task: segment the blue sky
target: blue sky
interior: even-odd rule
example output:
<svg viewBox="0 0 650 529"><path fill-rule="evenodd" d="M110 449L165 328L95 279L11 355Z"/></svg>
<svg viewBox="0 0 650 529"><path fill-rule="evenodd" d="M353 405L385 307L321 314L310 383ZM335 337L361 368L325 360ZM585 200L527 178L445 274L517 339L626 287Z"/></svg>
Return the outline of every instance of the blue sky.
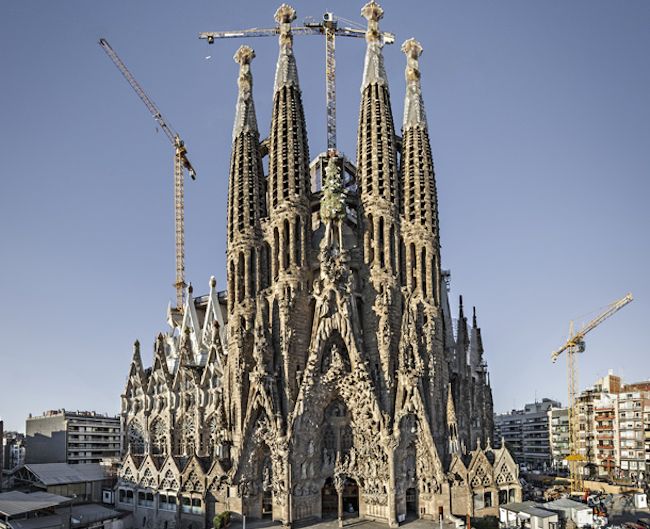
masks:
<svg viewBox="0 0 650 529"><path fill-rule="evenodd" d="M186 142L199 179L186 185L186 270L198 293L206 291L211 274L225 288L225 203L237 68L231 57L242 41L226 41L210 46L196 38L199 31L272 25L276 3L265 1L68 0L64 2L4 0L0 20L0 151L2 155L0 305L0 413L9 428L23 429L26 415L53 408L88 409L117 413L135 338L142 340L144 362L150 362L154 335L165 328L165 309L173 295L174 266L171 149L136 96L96 42L105 36ZM498 412L547 396L566 401L566 365L552 365L548 355L565 340L570 318L586 323L591 313L631 290L637 299L590 335L587 350L580 360L581 387L612 368L630 382L650 377L648 350L650 335L649 235L650 99L650 2L639 0L617 2L594 0L520 2L385 0L382 27L397 34L397 44L385 48L394 115L400 124L404 91L404 57L398 45L412 35L424 45L421 69L438 184L443 266L452 270L452 298L463 293L467 305L477 305ZM354 159L364 44L362 39L337 40L338 127L340 148ZM323 41L317 37L297 37L295 45L313 156L325 147ZM254 92L261 130L268 130L277 45L274 39L250 39L258 55L253 64ZM360 23L361 2L294 1L300 19L329 10Z"/></svg>

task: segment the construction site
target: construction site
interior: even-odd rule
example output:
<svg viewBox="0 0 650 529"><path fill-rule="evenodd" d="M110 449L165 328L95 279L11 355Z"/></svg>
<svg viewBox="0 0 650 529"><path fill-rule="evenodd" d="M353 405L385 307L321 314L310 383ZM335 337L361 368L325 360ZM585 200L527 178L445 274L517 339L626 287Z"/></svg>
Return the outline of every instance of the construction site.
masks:
<svg viewBox="0 0 650 529"><path fill-rule="evenodd" d="M379 29L384 10L372 0L360 11L368 23L365 29L346 25L332 13L295 27L296 11L285 3L276 10L274 27L199 33L210 46L224 39L275 37L279 43L269 137L260 133L253 97L253 47L241 45L233 58L239 66L238 93L233 126L227 220L227 290L219 291L211 277L208 295L195 296L185 280L184 174L197 178L185 144L104 37L98 42L136 93L172 145L176 252L176 303L167 310L168 331L157 336L152 367L145 367L137 341L122 402L122 418L127 448L119 475L117 506L132 511L134 528L208 526L217 519L281 522L285 526L336 517L340 526L350 517L397 526L408 519L426 519L456 526L475 524L552 529L557 526L604 527L615 510L625 512L620 494L632 494L634 507L646 508L644 491L634 483L608 484L589 481L578 402L577 354L585 352L585 336L633 300L631 293L616 301L577 331L570 324L568 340L550 355L553 362L563 355L567 358L568 476L524 474L503 439L495 438L491 387L475 308L470 326L460 297L458 318L452 318L448 297L450 273L441 267L436 184L420 81L419 57L424 50L414 38L404 42L406 88L401 137L395 131L382 48L395 42L395 36ZM356 161L349 160L337 146L335 41L340 36L366 40ZM327 151L310 158L293 38L304 35L324 36Z"/></svg>
<svg viewBox="0 0 650 529"><path fill-rule="evenodd" d="M227 173L219 176L228 195L210 198L212 205L199 214L193 200L206 180L215 179L214 168L204 167L189 113L170 113L183 130L175 128L157 98L172 88L146 84L146 66L127 39L97 35L102 66L124 82L109 95L119 105L137 102L139 114L129 106L129 120L152 120L168 171L156 177L172 191L173 207L162 208L158 189L149 199L169 217L165 257L158 262L169 280L156 288L173 296L168 306L160 305L157 331L142 342L134 336L119 400L120 451L111 463L116 483L103 493L120 522L103 529L195 529L360 526L367 529L408 525L413 529L650 529L650 380L638 380L645 374L621 370L612 352L608 366L586 346L621 333L614 323L629 316L637 284L596 289L591 298L554 301L553 317L569 324L567 337L535 322L535 336L553 337L555 350L543 340L521 339L511 321L496 330L521 346L527 356L502 357L485 319L494 324L500 289L523 291L505 311L524 312L536 301L507 270L486 278L475 272L504 248L468 237L460 243L443 230L445 213L450 188L463 197L474 192L472 177L433 156L438 124L425 109L444 104L432 96L437 77L424 66L422 37L393 33L380 3L369 0L354 21L333 12L301 18L294 6L283 4L265 13L268 25L231 27L214 20L192 36L203 62L211 66L212 83L231 86L237 97L213 107L209 125L228 151ZM188 241L198 238L222 256L213 272L197 279ZM15 529L44 529L35 522L46 511L14 511L9 494L0 526ZM476 244L475 262L452 279L447 249ZM135 328L151 329L150 314L122 304ZM73 458L84 458L89 435L75 429ZM577 305L586 310L600 296L616 300L569 322ZM494 395L508 396L512 388L513 410L499 412ZM308 121L307 102L320 97L319 121ZM520 408L513 396L525 386L536 397ZM136 213L117 237L151 220ZM562 395L536 392L552 378ZM480 281L509 284L474 294ZM271 47L275 58L272 79L264 73ZM357 115L339 102L354 93ZM57 497L58 505L73 505L75 498ZM38 437L46 458L47 432ZM179 57L170 75L182 76ZM495 201L495 217L509 209ZM197 236L197 219L210 227ZM257 9L239 20L258 20ZM321 65L316 91L314 63ZM139 150L131 138L125 151ZM122 126L118 115L108 128ZM512 260L527 258L517 249ZM141 297L132 303L145 308Z"/></svg>

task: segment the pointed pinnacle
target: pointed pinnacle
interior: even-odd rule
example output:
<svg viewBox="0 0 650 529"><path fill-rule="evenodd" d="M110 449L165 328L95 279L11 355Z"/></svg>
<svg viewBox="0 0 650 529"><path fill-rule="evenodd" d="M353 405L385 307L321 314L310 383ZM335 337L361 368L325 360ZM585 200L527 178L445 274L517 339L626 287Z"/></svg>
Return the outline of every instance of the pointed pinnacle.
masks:
<svg viewBox="0 0 650 529"><path fill-rule="evenodd" d="M473 306L473 328L477 329L477 323L476 308L477 307Z"/></svg>

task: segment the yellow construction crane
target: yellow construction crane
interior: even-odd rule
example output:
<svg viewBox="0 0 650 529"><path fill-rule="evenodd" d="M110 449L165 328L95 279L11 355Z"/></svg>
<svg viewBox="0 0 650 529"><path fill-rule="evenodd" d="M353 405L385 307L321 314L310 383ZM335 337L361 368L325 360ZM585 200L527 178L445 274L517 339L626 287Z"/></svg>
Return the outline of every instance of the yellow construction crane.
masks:
<svg viewBox="0 0 650 529"><path fill-rule="evenodd" d="M339 36L363 38L366 36L366 29L338 26L338 20L350 22L327 11L323 16L322 21L317 22L310 18L302 26L290 28L293 35L324 35L326 44L326 58L325 62L326 74L326 106L327 128L327 142L328 152L336 152L336 108L335 75L335 37ZM283 4L276 13L277 27L265 29L261 28L253 28L241 30L210 32L201 32L198 38L206 40L210 44L214 43L215 39L234 38L242 38L276 36L280 34L280 14L282 9L287 9ZM379 36L383 44L392 44L395 40L395 35L388 32L380 32ZM295 11L291 9L290 20L295 19Z"/></svg>
<svg viewBox="0 0 650 529"><path fill-rule="evenodd" d="M627 295L608 306L606 310L584 326L578 332L574 332L573 321L570 322L569 337L565 344L550 355L554 363L565 350L567 358L568 391L569 439L569 448L570 452L567 458L569 465L571 488L571 492L582 492L582 477L580 463L586 459L578 451L578 425L576 398L578 387L578 375L575 354L584 352L585 348L584 336L611 316L633 300L632 294L628 293Z"/></svg>
<svg viewBox="0 0 650 529"><path fill-rule="evenodd" d="M195 181L196 173L187 156L187 150L180 136L163 117L161 113L153 102L147 95L105 38L100 38L99 43L104 50L143 102L155 120L173 145L174 149L174 193L175 227L176 271L175 284L177 309L182 310L184 305L184 296L186 284L184 278L184 168L188 171L189 176Z"/></svg>

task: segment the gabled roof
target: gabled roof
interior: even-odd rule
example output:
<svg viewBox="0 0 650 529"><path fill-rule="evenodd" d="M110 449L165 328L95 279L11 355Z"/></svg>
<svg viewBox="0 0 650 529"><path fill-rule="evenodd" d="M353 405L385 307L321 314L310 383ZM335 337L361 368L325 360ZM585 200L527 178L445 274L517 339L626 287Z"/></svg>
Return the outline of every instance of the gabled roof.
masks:
<svg viewBox="0 0 650 529"><path fill-rule="evenodd" d="M25 514L47 508L54 507L73 500L67 497L41 492L26 493L18 491L9 491L11 492L0 493L0 514L9 517Z"/></svg>
<svg viewBox="0 0 650 529"><path fill-rule="evenodd" d="M45 486L80 483L95 481L102 481L110 478L105 469L99 464L78 464L56 463L47 463L43 464L26 464L20 469L27 471L34 482Z"/></svg>

